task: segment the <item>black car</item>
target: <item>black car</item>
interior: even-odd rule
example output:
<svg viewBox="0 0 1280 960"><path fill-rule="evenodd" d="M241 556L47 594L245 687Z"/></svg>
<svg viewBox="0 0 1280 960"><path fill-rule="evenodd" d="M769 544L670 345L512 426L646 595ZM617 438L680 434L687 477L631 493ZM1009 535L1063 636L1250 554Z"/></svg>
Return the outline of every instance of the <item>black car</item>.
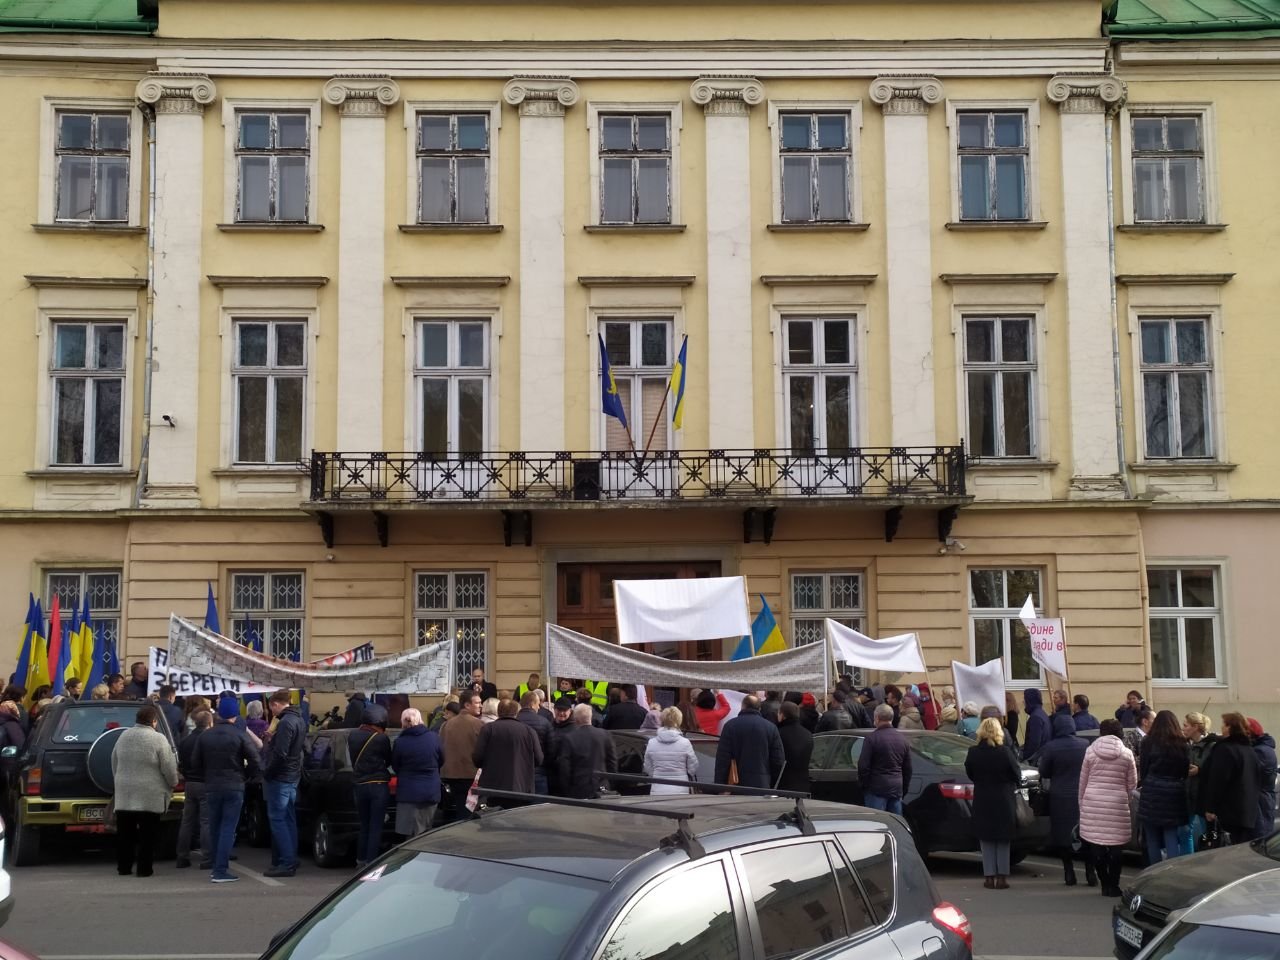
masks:
<svg viewBox="0 0 1280 960"><path fill-rule="evenodd" d="M1112 927L1115 955L1122 960L1132 960L1142 948L1151 942L1166 924L1172 912L1184 909L1213 891L1235 880L1277 868L1280 858L1280 831L1264 839L1163 861L1146 869L1122 890L1121 898L1113 909Z"/></svg>
<svg viewBox="0 0 1280 960"><path fill-rule="evenodd" d="M624 957L750 960L805 954L818 948L830 960L879 960L889 955L907 960L972 960L968 919L954 906L941 901L900 819L840 805L757 797L689 796L626 797L613 803L557 801L494 813L426 833L394 849L321 902L297 924L276 936L262 960L397 960L412 956L466 957L470 960L509 960L514 956L551 960L613 960Z"/></svg>
<svg viewBox="0 0 1280 960"><path fill-rule="evenodd" d="M657 733L652 730L609 730L615 746L619 773L638 776L644 774L643 761L648 744ZM697 733L690 733L685 735L693 747L699 763L697 781L705 783L713 783L715 779L715 758L719 737L712 735ZM617 791L624 795L646 795L650 792L647 784L620 783L615 784Z"/></svg>
<svg viewBox="0 0 1280 960"><path fill-rule="evenodd" d="M967 754L975 742L956 734L914 730L902 732L912 751L912 778L904 802L904 817L910 826L918 851L925 856L932 852L968 852L980 849L971 824L973 786L963 767ZM860 805L865 801L856 766L865 740L871 729L832 731L815 736L810 771L814 798ZM1019 828L1011 849L1011 863L1017 863L1049 840L1048 816L1036 816L1034 825ZM1033 808L1040 809L1038 770L1027 764L1022 764L1024 791Z"/></svg>

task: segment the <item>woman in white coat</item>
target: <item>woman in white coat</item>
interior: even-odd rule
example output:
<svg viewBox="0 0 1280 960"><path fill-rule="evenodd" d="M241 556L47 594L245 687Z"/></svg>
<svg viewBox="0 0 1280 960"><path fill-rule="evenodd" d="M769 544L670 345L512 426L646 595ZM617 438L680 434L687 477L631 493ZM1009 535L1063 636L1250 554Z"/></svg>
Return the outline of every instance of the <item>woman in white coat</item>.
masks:
<svg viewBox="0 0 1280 960"><path fill-rule="evenodd" d="M648 743L644 758L644 775L657 778L688 781L697 779L698 763L697 756L691 744L681 731L683 715L677 707L669 707L661 712L661 725L657 733ZM690 790L675 785L652 784L650 790L651 795L688 794Z"/></svg>

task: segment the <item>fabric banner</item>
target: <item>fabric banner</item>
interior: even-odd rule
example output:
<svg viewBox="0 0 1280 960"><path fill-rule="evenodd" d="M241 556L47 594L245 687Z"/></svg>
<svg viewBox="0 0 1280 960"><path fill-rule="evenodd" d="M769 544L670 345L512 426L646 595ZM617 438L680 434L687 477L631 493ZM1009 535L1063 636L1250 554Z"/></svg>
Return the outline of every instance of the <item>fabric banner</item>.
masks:
<svg viewBox="0 0 1280 960"><path fill-rule="evenodd" d="M873 639L830 618L826 618L825 623L827 637L831 645L833 656L851 665L864 668L907 673L926 673L927 669L922 655L917 633L910 633L879 639Z"/></svg>
<svg viewBox="0 0 1280 960"><path fill-rule="evenodd" d="M151 646L147 695L157 693L160 687L166 685L174 686L178 696L198 695L207 697L218 696L225 692L239 696L253 694L269 694L279 688L244 682L233 678L194 673L177 669L170 665L168 649ZM366 643L335 655L312 662L318 665L332 665L372 661L375 655L373 645Z"/></svg>
<svg viewBox="0 0 1280 960"><path fill-rule="evenodd" d="M751 626L745 580L741 577L721 577L634 581L614 580L614 593L619 642L624 645L651 642L718 639L751 634Z"/></svg>
<svg viewBox="0 0 1280 960"><path fill-rule="evenodd" d="M749 690L774 689L820 692L828 689L829 660L825 644L811 644L778 653L763 655L740 661L690 661L670 660L602 641L548 622L546 626L548 669L552 676L599 678L618 683L644 684L654 686Z"/></svg>
<svg viewBox="0 0 1280 960"><path fill-rule="evenodd" d="M1037 618L1031 596L1029 594L1018 616L1030 635L1032 658L1047 671L1066 680L1067 674L1064 621L1060 618Z"/></svg>
<svg viewBox="0 0 1280 960"><path fill-rule="evenodd" d="M1005 684L1002 661L995 659L976 667L952 660L952 667L954 683L958 704L962 707L967 702L971 701L980 708L991 705L998 707L1003 715L1005 710Z"/></svg>
<svg viewBox="0 0 1280 960"><path fill-rule="evenodd" d="M175 614L170 617L169 642L169 667L189 672L227 678L265 686L271 689L290 688L322 693L348 693L356 691L429 695L443 695L449 693L454 667L454 643L452 639L407 651L395 656L348 664L300 663L259 654L231 640L205 630Z"/></svg>
<svg viewBox="0 0 1280 960"><path fill-rule="evenodd" d="M736 691L728 690L723 691L716 691L723 695L730 706L730 712L721 720L718 728L715 732L717 736L722 732L724 725L738 716L741 711L742 703L745 698L748 694Z"/></svg>

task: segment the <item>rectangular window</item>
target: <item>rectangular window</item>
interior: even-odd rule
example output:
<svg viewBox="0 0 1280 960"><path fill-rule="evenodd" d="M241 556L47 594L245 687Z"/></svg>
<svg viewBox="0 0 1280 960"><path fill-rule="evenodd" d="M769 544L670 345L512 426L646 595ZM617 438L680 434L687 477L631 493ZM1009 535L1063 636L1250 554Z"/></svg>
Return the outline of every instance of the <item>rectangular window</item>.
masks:
<svg viewBox="0 0 1280 960"><path fill-rule="evenodd" d="M964 317L965 381L968 412L968 445L973 455L986 458L1030 457L1035 454L1034 424L1036 363L1033 319L1029 317Z"/></svg>
<svg viewBox="0 0 1280 960"><path fill-rule="evenodd" d="M420 320L417 324L417 348L415 368L418 401L420 450L436 458L482 454L487 450L490 378L489 321L481 319L455 320Z"/></svg>
<svg viewBox="0 0 1280 960"><path fill-rule="evenodd" d="M414 610L416 642L418 646L439 642L452 636L455 641L455 686L466 686L474 668L487 668L486 653L489 617L487 574L479 571L456 572L423 571L415 573L415 595Z"/></svg>
<svg viewBox="0 0 1280 960"><path fill-rule="evenodd" d="M1017 221L1029 219L1029 198L1028 175L1029 160L1028 117L1026 111L962 111L956 115L961 220Z"/></svg>
<svg viewBox="0 0 1280 960"><path fill-rule="evenodd" d="M654 429L651 450L669 450L671 445L671 398L667 398L667 405L658 421L672 371L673 322L670 318L602 319L601 325L611 369L636 445L640 446ZM626 432L617 419L602 415L606 451L624 451L632 449Z"/></svg>
<svg viewBox="0 0 1280 960"><path fill-rule="evenodd" d="M791 628L789 638L793 646L825 642L824 619L829 617L844 625L860 631L864 629L866 615L864 593L864 581L862 572L842 571L794 573L791 577ZM862 668L847 668L840 662L840 672L852 672L859 684L862 680Z"/></svg>
<svg viewBox="0 0 1280 960"><path fill-rule="evenodd" d="M1134 211L1135 222L1203 223L1206 218L1205 187L1205 154L1201 115L1147 115L1131 116Z"/></svg>
<svg viewBox="0 0 1280 960"><path fill-rule="evenodd" d="M235 402L235 462L248 464L293 463L302 458L307 357L306 343L307 327L305 320L234 320L234 353L232 371Z"/></svg>
<svg viewBox="0 0 1280 960"><path fill-rule="evenodd" d="M420 223L489 223L490 115L486 113L422 113L417 115L417 151L419 199L418 219Z"/></svg>
<svg viewBox="0 0 1280 960"><path fill-rule="evenodd" d="M783 222L849 222L852 216L850 191L852 158L849 113L794 112L781 114L779 118L779 141L781 176L781 217Z"/></svg>
<svg viewBox="0 0 1280 960"><path fill-rule="evenodd" d="M600 203L601 224L665 224L671 222L672 160L671 115L665 114L604 114L599 117Z"/></svg>
<svg viewBox="0 0 1280 960"><path fill-rule="evenodd" d="M125 324L113 322L73 322L55 321L53 325L53 354L51 367L53 403L52 464L58 466L117 466L121 464L126 330Z"/></svg>
<svg viewBox="0 0 1280 960"><path fill-rule="evenodd" d="M970 569L969 574L970 598L970 626L974 664L981 664L997 658L1003 660L1005 676L1015 684L1026 685L1038 683L1042 677L1039 665L1032 659L1030 636L1017 615L1029 595L1038 611L1042 612L1041 571L1034 568L1013 568L1009 569Z"/></svg>
<svg viewBox="0 0 1280 960"><path fill-rule="evenodd" d="M63 624L69 623L73 611L82 611L85 597L89 602L90 617L96 637L102 637L113 647L119 651L121 611L121 573L116 570L65 570L47 571L44 610L47 619L50 613L54 596L58 596ZM83 682L88 677L79 677Z"/></svg>
<svg viewBox="0 0 1280 960"><path fill-rule="evenodd" d="M841 896L825 844L806 841L742 854L743 873L749 888L749 906L755 913L765 958L789 958L809 953L848 936L850 925L846 922Z"/></svg>
<svg viewBox="0 0 1280 960"><path fill-rule="evenodd" d="M129 171L130 161L130 117L128 113L110 113L67 110L55 112L56 202L55 219L60 222L124 223L128 220Z"/></svg>
<svg viewBox="0 0 1280 960"><path fill-rule="evenodd" d="M305 618L304 576L302 572L251 572L232 574L231 640L257 648L260 642L262 652L272 656L300 661L304 647L303 627Z"/></svg>
<svg viewBox="0 0 1280 960"><path fill-rule="evenodd" d="M1222 634L1219 580L1219 570L1213 567L1149 567L1147 572L1153 680L1221 683L1220 638Z"/></svg>
<svg viewBox="0 0 1280 960"><path fill-rule="evenodd" d="M244 111L236 113L237 222L308 222L310 139L310 114L305 112L273 112Z"/></svg>
<svg viewBox="0 0 1280 960"><path fill-rule="evenodd" d="M1210 458L1214 456L1211 403L1213 364L1209 346L1210 324L1208 318L1141 318L1140 323L1141 372L1144 412L1146 456L1151 459L1172 458Z"/></svg>
<svg viewBox="0 0 1280 960"><path fill-rule="evenodd" d="M857 366L854 320L848 317L788 317L783 320L785 334L784 349L783 382L787 405L789 444L794 456L821 455L844 456L855 446Z"/></svg>

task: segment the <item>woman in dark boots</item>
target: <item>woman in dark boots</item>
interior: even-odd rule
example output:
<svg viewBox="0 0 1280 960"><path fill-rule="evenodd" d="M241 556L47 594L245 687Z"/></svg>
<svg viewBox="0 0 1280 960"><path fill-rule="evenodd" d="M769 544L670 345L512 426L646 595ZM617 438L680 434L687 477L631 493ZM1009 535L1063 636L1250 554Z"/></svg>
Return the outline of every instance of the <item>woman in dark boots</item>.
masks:
<svg viewBox="0 0 1280 960"><path fill-rule="evenodd" d="M1079 823L1080 811L1078 795L1081 771L1088 744L1077 736L1073 719L1066 714L1056 714L1051 718L1052 740L1040 751L1039 768L1042 789L1049 784L1051 843L1062 860L1065 885L1072 886L1077 884L1072 843L1073 835ZM1086 862L1086 881L1090 887L1097 883L1092 862Z"/></svg>
<svg viewBox="0 0 1280 960"><path fill-rule="evenodd" d="M1132 837L1130 795L1136 785L1137 777L1134 757L1122 740L1123 729L1117 719L1102 720L1099 737L1087 748L1079 780L1080 837L1086 845L1086 854L1095 865L1104 897L1118 897L1122 850Z"/></svg>

